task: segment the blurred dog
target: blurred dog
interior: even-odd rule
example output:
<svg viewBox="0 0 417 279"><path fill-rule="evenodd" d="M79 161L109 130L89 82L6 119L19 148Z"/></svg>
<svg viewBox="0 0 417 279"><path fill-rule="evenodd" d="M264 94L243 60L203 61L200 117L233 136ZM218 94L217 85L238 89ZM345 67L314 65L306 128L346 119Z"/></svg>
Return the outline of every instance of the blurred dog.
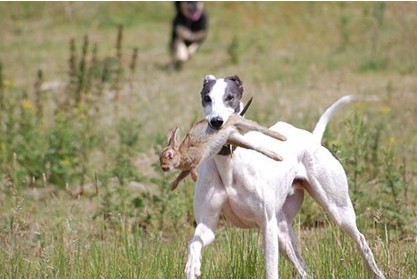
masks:
<svg viewBox="0 0 417 279"><path fill-rule="evenodd" d="M197 1L176 1L175 3L176 15L172 22L172 33L170 45L170 49L172 60L172 65L176 70L181 69L182 65L196 52L201 44L205 39L207 35L208 22L206 14L204 10L204 3Z"/></svg>

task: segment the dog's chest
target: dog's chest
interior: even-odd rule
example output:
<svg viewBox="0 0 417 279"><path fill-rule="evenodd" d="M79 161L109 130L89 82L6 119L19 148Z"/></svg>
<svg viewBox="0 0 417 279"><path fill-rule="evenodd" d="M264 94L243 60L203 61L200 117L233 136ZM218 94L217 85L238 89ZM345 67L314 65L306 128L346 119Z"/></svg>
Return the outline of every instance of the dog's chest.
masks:
<svg viewBox="0 0 417 279"><path fill-rule="evenodd" d="M227 193L228 195L227 205L229 210L228 218L233 222L237 219L248 227L252 227L259 223L260 218L259 213L262 212L261 201L254 199L252 195L245 195L244 193L228 189Z"/></svg>
<svg viewBox="0 0 417 279"><path fill-rule="evenodd" d="M223 166L217 165L224 171L219 174L222 178L223 186L227 196L227 202L225 203L224 212L226 216L233 223L238 226L245 227L254 227L260 224L264 211L265 202L269 203L268 200L274 195L263 191L268 188L265 184L263 188L256 187L256 177L247 172L244 168L229 168L232 166ZM225 170L231 170L229 172Z"/></svg>
<svg viewBox="0 0 417 279"><path fill-rule="evenodd" d="M267 158L263 155L253 151L241 148L237 148L232 156L216 156L215 160L217 169L223 185L227 198L225 214L235 225L239 225L233 219L243 222L245 227L251 227L262 224L265 217L265 213L272 214L276 209L280 207L291 189L291 185L296 173L297 160L293 156L289 156L285 149L276 149L286 156L285 164ZM263 144L273 150L274 145L263 142Z"/></svg>

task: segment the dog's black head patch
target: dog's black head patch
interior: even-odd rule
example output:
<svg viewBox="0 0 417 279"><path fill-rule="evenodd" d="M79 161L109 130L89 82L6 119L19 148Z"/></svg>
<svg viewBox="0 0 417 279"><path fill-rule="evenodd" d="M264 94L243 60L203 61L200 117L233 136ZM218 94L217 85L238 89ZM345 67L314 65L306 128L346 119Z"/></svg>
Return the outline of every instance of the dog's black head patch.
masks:
<svg viewBox="0 0 417 279"><path fill-rule="evenodd" d="M239 113L240 109L240 102L244 91L243 86L243 84L239 77L235 75L236 76L229 76L224 78L224 79L227 84L226 91L223 98L225 104L230 107L234 108L235 112L235 113Z"/></svg>
<svg viewBox="0 0 417 279"><path fill-rule="evenodd" d="M203 87L201 93L202 106L204 107L211 104L211 99L209 95L212 89L216 82L216 78L215 77L211 75L208 75L204 78L203 83Z"/></svg>

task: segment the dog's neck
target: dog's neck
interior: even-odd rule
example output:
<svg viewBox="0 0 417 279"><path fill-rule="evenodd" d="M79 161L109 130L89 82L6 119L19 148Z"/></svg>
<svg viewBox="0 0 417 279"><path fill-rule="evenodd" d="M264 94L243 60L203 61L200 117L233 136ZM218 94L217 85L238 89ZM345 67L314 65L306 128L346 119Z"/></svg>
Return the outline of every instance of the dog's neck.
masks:
<svg viewBox="0 0 417 279"><path fill-rule="evenodd" d="M226 156L232 155L234 150L236 149L236 146L235 146L228 144L229 145L224 145L220 151L219 151L217 155ZM249 107L253 99L253 97L251 97L244 107L242 111L239 114L243 117Z"/></svg>
<svg viewBox="0 0 417 279"><path fill-rule="evenodd" d="M229 144L228 145L224 145L220 151L219 151L217 155L228 156L233 154L233 152L236 148L237 147Z"/></svg>

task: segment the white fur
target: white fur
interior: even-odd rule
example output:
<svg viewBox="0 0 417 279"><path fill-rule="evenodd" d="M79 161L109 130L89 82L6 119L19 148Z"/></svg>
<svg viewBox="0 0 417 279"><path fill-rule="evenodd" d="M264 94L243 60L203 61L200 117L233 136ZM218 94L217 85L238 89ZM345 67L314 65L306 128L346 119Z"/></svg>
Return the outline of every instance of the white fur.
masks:
<svg viewBox="0 0 417 279"><path fill-rule="evenodd" d="M357 244L371 274L376 278L385 278L377 266L372 253L364 237L357 229L354 210L348 194L348 188L346 175L339 161L320 143L323 132L331 116L345 104L351 101L352 97L343 97L324 113L317 125L314 134L280 121L270 128L287 136L288 140L284 142L279 141L255 132L246 133L247 139L254 143L265 147L282 155L284 159L282 162L276 162L254 151L238 148L232 156L217 156L202 163L199 172L199 178L196 185L194 200L194 211L197 224L194 235L189 244L189 252L185 271L187 279L194 279L201 275L201 250L215 239L215 232L221 211L236 226L244 228L259 227L263 233L266 269L266 278L271 279L278 278L278 247L293 264L299 275L303 278L307 277L308 271L297 247L297 239L292 228L292 222L303 201L304 190L308 191L340 228L346 232ZM213 101L211 109L205 107L204 112L206 117L222 116L225 121L232 112L224 106L221 100L225 82L219 79L210 94Z"/></svg>

